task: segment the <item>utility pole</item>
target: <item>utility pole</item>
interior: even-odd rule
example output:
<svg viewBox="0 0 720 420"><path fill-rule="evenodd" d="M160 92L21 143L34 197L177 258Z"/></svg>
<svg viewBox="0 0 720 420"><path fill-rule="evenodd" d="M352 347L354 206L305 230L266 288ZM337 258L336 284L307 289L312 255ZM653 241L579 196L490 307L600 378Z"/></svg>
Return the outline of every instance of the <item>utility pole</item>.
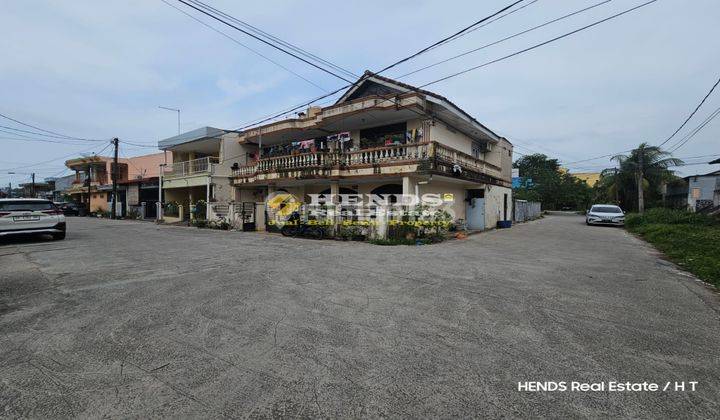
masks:
<svg viewBox="0 0 720 420"><path fill-rule="evenodd" d="M118 138L113 138L112 143L114 146L114 154L113 167L111 173L112 179L113 197L111 213L111 219L116 219L117 193L117 188L118 166Z"/></svg>
<svg viewBox="0 0 720 420"><path fill-rule="evenodd" d="M32 173L31 176L32 181L31 188L31 197L34 198L35 198L35 173Z"/></svg>
<svg viewBox="0 0 720 420"><path fill-rule="evenodd" d="M637 151L639 152L638 161L639 161L638 166L638 211L641 215L644 211L644 201L643 180L644 176L643 169L643 162L644 148L641 148Z"/></svg>
<svg viewBox="0 0 720 420"><path fill-rule="evenodd" d="M170 111L176 112L177 114L178 131L178 135L182 134L181 133L180 118L180 109L173 108L169 107L162 106L158 106L158 108Z"/></svg>

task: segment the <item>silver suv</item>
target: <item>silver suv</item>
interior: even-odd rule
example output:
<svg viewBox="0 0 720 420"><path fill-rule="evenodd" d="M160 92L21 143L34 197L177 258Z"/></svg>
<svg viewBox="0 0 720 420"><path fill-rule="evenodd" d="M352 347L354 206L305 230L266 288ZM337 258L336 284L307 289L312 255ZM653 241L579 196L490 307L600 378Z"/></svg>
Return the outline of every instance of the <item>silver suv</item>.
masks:
<svg viewBox="0 0 720 420"><path fill-rule="evenodd" d="M56 207L52 201L40 199L18 198L0 199L0 237L11 235L28 234L48 234L52 235L53 239L60 240L64 239L66 235L66 226L65 217L61 210Z"/></svg>

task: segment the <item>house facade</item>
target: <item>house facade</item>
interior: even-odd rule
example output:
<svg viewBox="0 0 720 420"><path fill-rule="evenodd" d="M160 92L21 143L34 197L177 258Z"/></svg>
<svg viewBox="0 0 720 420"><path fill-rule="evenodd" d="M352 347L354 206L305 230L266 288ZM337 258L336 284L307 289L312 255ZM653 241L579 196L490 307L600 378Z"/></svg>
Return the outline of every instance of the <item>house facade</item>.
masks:
<svg viewBox="0 0 720 420"><path fill-rule="evenodd" d="M52 199L55 181L55 178L46 178L43 182L27 183L19 184L19 186L22 190L21 196L24 197L33 198Z"/></svg>
<svg viewBox="0 0 720 420"><path fill-rule="evenodd" d="M121 217L133 212L143 217L155 217L155 211L159 197L159 178L161 167L173 158L163 153L156 153L130 158L119 158L117 172L118 196L118 206L116 210ZM112 178L113 158L104 156L88 156L69 160L65 163L68 168L75 171L74 178L71 182L69 187L62 192L87 213L106 212L111 209L112 201Z"/></svg>
<svg viewBox="0 0 720 420"><path fill-rule="evenodd" d="M383 77L367 73L334 104L326 107L311 107L296 118L271 123L239 133L226 133L223 137L228 146L220 165L232 168L233 201L238 206L256 203L257 228L268 227L270 215L261 213L268 197L280 190L308 203L318 196L341 197L345 195L375 196L432 194L441 199L455 221L464 221L469 229L485 229L495 227L498 221L512 220L511 172L513 146L508 140L498 135L444 97Z"/></svg>
<svg viewBox="0 0 720 420"><path fill-rule="evenodd" d="M666 192L665 196L666 204L670 207L692 211L701 211L712 207L716 207L720 205L720 170L705 174L689 176L670 184L666 188Z"/></svg>
<svg viewBox="0 0 720 420"><path fill-rule="evenodd" d="M226 215L229 202L232 198L231 173L229 165L220 163L224 154L225 130L212 127L204 127L159 141L159 148L172 158L172 162L163 167L162 176L162 190L164 207L159 217L168 222L186 221L196 217L207 219Z"/></svg>

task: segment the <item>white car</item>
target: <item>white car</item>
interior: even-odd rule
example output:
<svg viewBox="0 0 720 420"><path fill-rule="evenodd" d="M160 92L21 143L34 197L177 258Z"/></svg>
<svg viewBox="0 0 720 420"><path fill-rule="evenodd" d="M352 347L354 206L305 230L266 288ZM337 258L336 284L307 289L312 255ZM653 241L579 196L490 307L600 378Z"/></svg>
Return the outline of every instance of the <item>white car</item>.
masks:
<svg viewBox="0 0 720 420"><path fill-rule="evenodd" d="M61 210L56 207L52 201L41 199L19 198L13 198L9 199L0 199L0 237L12 235L31 234L47 234L52 235L53 239L60 240L64 239L66 235L66 224L65 217Z"/></svg>
<svg viewBox="0 0 720 420"><path fill-rule="evenodd" d="M587 225L608 225L623 226L625 222L625 213L621 208L615 205L607 204L594 204L586 214L586 221Z"/></svg>

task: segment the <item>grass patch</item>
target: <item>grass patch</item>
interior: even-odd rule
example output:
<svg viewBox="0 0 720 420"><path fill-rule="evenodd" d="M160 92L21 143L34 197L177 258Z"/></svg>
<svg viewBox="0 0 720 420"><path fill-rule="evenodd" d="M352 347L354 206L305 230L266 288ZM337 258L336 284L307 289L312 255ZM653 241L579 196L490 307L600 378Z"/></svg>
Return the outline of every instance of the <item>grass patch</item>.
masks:
<svg viewBox="0 0 720 420"><path fill-rule="evenodd" d="M638 235L653 245L667 256L670 260L694 274L703 280L720 287L720 219L704 215L682 211L665 209L650 209L644 215L632 214L626 218L626 227L629 231Z"/></svg>

